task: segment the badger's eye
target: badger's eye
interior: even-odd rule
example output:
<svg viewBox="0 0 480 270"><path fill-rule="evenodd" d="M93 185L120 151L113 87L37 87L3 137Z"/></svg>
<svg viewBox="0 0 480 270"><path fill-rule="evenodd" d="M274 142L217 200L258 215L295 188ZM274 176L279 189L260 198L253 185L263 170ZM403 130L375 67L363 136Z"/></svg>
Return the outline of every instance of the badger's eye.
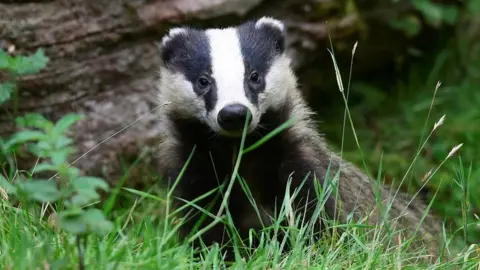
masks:
<svg viewBox="0 0 480 270"><path fill-rule="evenodd" d="M250 81L254 83L259 83L261 79L260 75L256 72L252 72L250 76Z"/></svg>
<svg viewBox="0 0 480 270"><path fill-rule="evenodd" d="M210 85L210 81L206 78L204 77L200 77L198 80L198 85L201 89L205 89L206 88Z"/></svg>

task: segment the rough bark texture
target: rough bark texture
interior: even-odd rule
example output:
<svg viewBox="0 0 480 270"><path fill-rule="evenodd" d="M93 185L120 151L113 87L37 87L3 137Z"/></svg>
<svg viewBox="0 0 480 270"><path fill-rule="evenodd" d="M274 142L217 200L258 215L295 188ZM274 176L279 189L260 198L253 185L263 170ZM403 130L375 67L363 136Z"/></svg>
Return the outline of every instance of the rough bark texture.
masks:
<svg viewBox="0 0 480 270"><path fill-rule="evenodd" d="M374 1L357 1L357 7L352 8L351 1L319 0L301 0L272 1L268 0L192 0L164 1L128 0L34 0L28 1L0 1L0 44L6 47L13 43L17 54L28 54L42 47L51 61L47 68L37 75L22 78L20 82L18 113L39 112L55 121L68 112L83 113L87 118L74 127L73 134L78 150L74 160L105 139L116 134L75 163L84 173L91 174L107 173L113 181L118 174L118 156L134 157L138 155L141 147L152 146L159 132L154 113L148 114L120 133L115 134L156 106L154 83L155 74L159 59L155 45L167 28L175 24L185 24L204 27L222 26L238 23L248 18L270 15L285 21L289 34L289 49L295 58L295 67L299 72L301 83L306 83L301 79L315 73L323 80L334 79L330 57L325 49L329 48L327 23L340 60L349 58L352 46L357 39L365 46L357 54L359 65L356 69L367 72L373 68L380 67L389 61L404 48L404 39L388 28L381 20L392 15ZM5 136L14 130L11 119L11 104L2 105L0 116L0 135ZM389 2L387 9L397 15L406 9ZM380 7L374 10L372 6Z"/></svg>

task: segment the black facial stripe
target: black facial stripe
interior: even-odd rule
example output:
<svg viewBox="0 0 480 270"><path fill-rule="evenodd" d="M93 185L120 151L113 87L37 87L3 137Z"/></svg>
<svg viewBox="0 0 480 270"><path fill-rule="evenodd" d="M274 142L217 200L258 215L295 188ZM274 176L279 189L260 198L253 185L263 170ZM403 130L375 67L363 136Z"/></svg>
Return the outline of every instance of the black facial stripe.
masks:
<svg viewBox="0 0 480 270"><path fill-rule="evenodd" d="M256 22L252 21L243 24L238 27L237 32L239 37L242 55L244 60L245 70L245 92L247 97L252 103L257 104L258 98L258 94L264 91L265 87L265 82L264 80L275 57L283 53L285 49L284 33L275 26L264 24L259 28L255 27ZM250 76L252 71L258 72L262 79L262 82L258 84L250 84Z"/></svg>
<svg viewBox="0 0 480 270"><path fill-rule="evenodd" d="M213 110L216 104L217 100L217 88L215 82L212 80L211 88L210 89L207 93L203 95L203 97L205 104L207 112L209 112Z"/></svg>
<svg viewBox="0 0 480 270"><path fill-rule="evenodd" d="M212 60L210 55L211 49L208 38L205 32L200 30L184 28L187 32L184 34L178 34L168 41L162 49L162 59L169 69L182 73L191 83L196 94L204 99L207 111L213 110L217 101L217 90L215 82L212 77ZM201 76L206 76L211 83L208 89L203 89L198 86L198 81Z"/></svg>
<svg viewBox="0 0 480 270"><path fill-rule="evenodd" d="M258 104L258 94L264 91L266 85L265 82L264 78L261 79L260 83L251 83L250 80L251 73L248 73L249 69L247 63L245 63L245 67L246 73L244 79L244 84L245 94L248 100L254 104ZM266 75L262 75L260 76L264 76Z"/></svg>

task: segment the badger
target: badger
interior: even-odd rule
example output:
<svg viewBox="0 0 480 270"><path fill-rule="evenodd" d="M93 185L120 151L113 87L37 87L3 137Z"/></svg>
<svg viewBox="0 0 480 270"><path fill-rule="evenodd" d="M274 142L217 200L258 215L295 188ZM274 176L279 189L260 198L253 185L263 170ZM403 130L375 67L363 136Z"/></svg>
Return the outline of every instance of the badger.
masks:
<svg viewBox="0 0 480 270"><path fill-rule="evenodd" d="M197 214L203 209L215 215L221 208L224 193L217 188L224 183L234 181L228 201L228 211L240 236L247 237L251 229L257 230L270 221L280 207L287 191L291 194L296 190L299 212L308 220L313 217L315 207L305 207L317 203L319 186L327 186L326 179L332 179L335 171L340 171L335 193L331 192L322 204L326 216L346 222L352 217L359 219L367 217L368 223L375 225L382 220L371 179L357 167L343 159L331 149L318 131L313 117L314 113L307 104L299 88L286 47L286 31L284 22L271 17L261 17L235 26L204 29L185 26L171 28L158 44L161 61L157 85L158 99L161 105L158 117L162 127L161 141L158 146L160 172L172 187L180 206L195 200ZM398 227L404 230L406 235L412 235L422 219L427 207L421 200L413 200L404 193L394 194L388 191L387 186L380 186L381 203L385 205L395 197L390 213ZM439 221L432 215L427 215L416 235L433 257L437 254L439 229ZM256 207L261 213L259 218L236 176L232 177L243 137L244 148L254 144L288 121L289 125L257 148L243 155L237 173L247 184ZM202 234L202 240L204 244L225 243L228 239L225 227L219 223ZM213 221L211 216L201 221L199 217L190 215L181 226L182 237L192 233L193 228L204 228ZM183 207L184 214L191 214L194 208Z"/></svg>

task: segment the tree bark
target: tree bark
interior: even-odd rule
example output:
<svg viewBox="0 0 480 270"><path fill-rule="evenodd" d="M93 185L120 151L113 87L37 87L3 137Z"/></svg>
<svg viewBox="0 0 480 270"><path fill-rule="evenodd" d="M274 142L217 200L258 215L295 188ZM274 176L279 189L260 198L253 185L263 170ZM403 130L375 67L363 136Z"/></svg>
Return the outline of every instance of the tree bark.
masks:
<svg viewBox="0 0 480 270"><path fill-rule="evenodd" d="M330 33L340 61L349 59L352 47L356 40L368 44L357 52L360 64L357 68L366 73L373 68L380 67L404 50L406 39L385 27L380 38L374 35L380 16L362 16L362 14L375 14L375 10L367 5L370 1L365 0L356 8L351 6L352 1L340 1L288 0L284 1L262 0L180 0L176 1L116 0L33 0L29 1L0 1L0 42L5 48L14 44L16 54L28 54L43 47L50 61L46 69L36 75L23 77L19 82L19 92L18 113L40 112L53 121L70 112L85 114L86 118L75 126L71 133L78 149L71 161L87 153L74 164L86 174L97 175L101 173L113 182L119 175L119 157L135 158L144 147L154 147L159 131L154 113L147 113L156 107L154 81L159 60L155 44L170 26L178 24L186 24L199 27L217 27L240 23L246 19L269 15L285 21L289 34L288 47L295 60L294 65L297 70L318 74L325 81L334 81L333 66L327 51ZM15 130L11 117L12 105L7 103L0 108L0 136L6 136ZM391 3L388 7L391 12L396 10L395 4ZM305 90L309 94L308 81L303 82ZM372 46L372 40L377 40L380 46Z"/></svg>

